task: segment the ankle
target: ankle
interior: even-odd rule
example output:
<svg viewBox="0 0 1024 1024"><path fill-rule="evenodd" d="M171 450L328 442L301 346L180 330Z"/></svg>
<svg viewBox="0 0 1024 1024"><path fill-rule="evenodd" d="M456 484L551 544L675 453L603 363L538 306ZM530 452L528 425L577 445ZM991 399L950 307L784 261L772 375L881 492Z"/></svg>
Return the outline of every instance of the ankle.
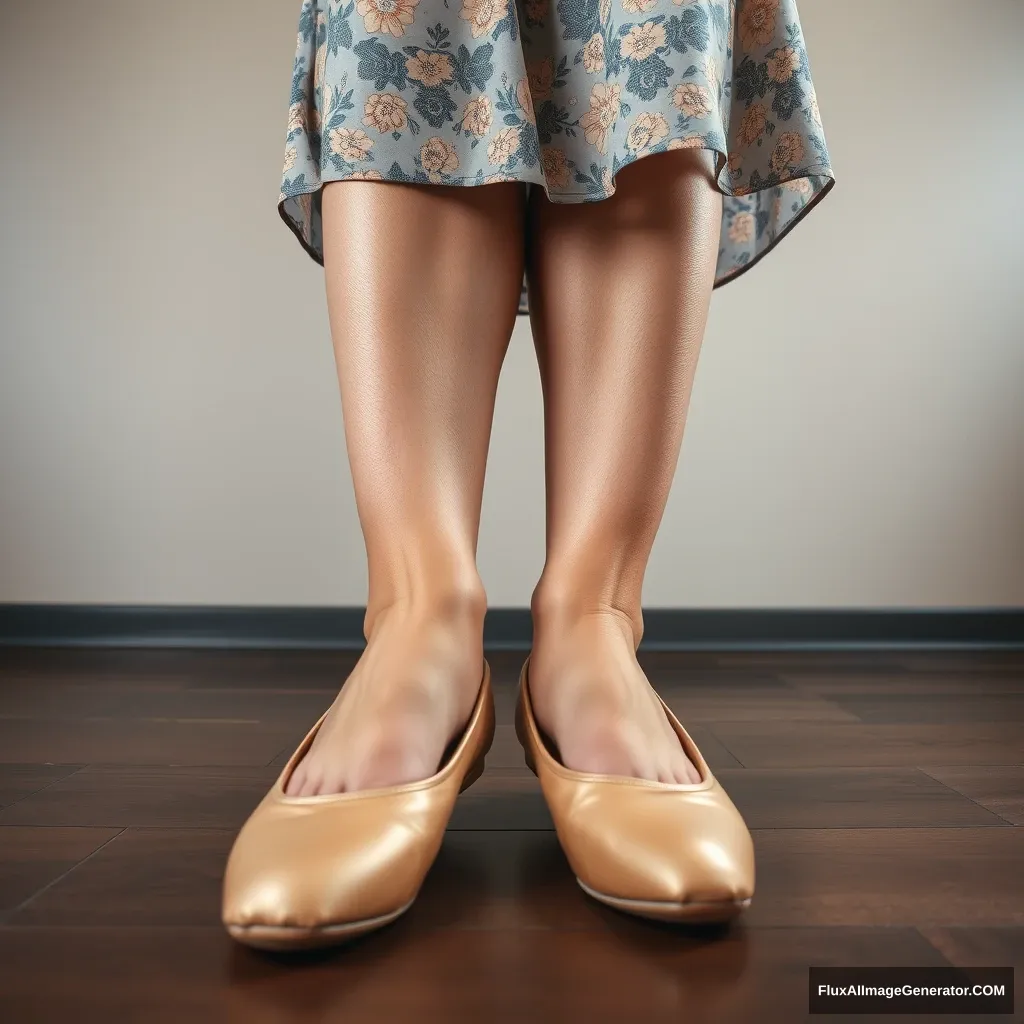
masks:
<svg viewBox="0 0 1024 1024"><path fill-rule="evenodd" d="M364 624L364 634L368 642L376 630L387 620L397 619L415 623L444 623L454 627L482 633L488 598L481 582L468 581L392 593L385 598L378 598L368 603Z"/></svg>
<svg viewBox="0 0 1024 1024"><path fill-rule="evenodd" d="M639 601L626 602L608 598L605 593L595 593L569 587L555 585L545 581L537 586L531 598L531 613L535 646L546 646L547 642L573 632L586 623L616 630L635 648L639 645L643 632L643 621Z"/></svg>

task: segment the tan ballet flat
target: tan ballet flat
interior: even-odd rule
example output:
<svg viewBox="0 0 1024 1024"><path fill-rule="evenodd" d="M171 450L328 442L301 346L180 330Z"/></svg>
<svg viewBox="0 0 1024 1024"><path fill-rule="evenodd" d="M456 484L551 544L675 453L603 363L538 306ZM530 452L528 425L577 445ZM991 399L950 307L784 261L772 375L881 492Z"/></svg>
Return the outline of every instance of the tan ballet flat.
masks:
<svg viewBox="0 0 1024 1024"><path fill-rule="evenodd" d="M479 697L461 738L454 743L436 774L422 781L380 789L319 796L296 797L285 794L285 783L311 744L326 715L322 716L292 755L278 779L240 831L229 856L223 884L222 920L231 936L245 945L274 950L308 948L333 944L386 925L410 908L439 850L457 795L483 774L484 758L494 736L494 710L489 667L485 660Z"/></svg>
<svg viewBox="0 0 1024 1024"><path fill-rule="evenodd" d="M528 692L528 658L522 669L516 713L516 731L525 752L526 764L538 777L562 847L582 889L597 900L631 914L664 920L691 922L723 922L735 916L749 905L754 889L754 855L752 839L741 816L711 772L692 739L662 700L662 706L684 749L702 777L699 784L667 784L633 778L576 772L565 767L552 753L553 747L542 735L534 717Z"/></svg>

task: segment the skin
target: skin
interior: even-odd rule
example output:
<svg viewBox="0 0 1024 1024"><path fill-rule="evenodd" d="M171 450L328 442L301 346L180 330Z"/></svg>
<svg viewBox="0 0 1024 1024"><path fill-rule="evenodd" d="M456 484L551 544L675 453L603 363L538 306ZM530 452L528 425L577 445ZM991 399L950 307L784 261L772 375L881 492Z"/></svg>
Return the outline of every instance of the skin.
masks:
<svg viewBox="0 0 1024 1024"><path fill-rule="evenodd" d="M619 171L615 196L597 203L552 204L537 187L528 201L519 182L467 187L356 181L327 183L323 193L326 286L349 458L368 561L369 591L364 629L367 645L306 756L285 784L291 796L351 791L415 781L431 775L472 711L481 678L486 595L475 563L483 484L498 377L515 321L525 256L530 288L531 320L544 393L547 533L545 566L532 596L531 695L537 719L570 769L682 783L699 781L635 656L643 631L640 603L643 578L674 475L710 300L719 241L721 204L707 151L679 150L646 157Z"/></svg>

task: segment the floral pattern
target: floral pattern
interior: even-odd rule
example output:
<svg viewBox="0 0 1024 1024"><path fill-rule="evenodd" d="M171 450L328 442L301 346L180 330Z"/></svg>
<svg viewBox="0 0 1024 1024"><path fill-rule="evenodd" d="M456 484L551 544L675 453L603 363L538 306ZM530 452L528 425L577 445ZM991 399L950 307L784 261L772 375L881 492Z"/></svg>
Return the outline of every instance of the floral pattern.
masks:
<svg viewBox="0 0 1024 1024"><path fill-rule="evenodd" d="M715 286L733 279L770 250L834 184L795 0L303 0L300 12L279 211L310 255L322 264L320 189L323 182L350 178L470 185L512 180L543 188L551 202L597 202L614 194L617 171L636 159L677 148L703 148L716 153L717 184L725 199ZM529 312L525 279L519 313Z"/></svg>

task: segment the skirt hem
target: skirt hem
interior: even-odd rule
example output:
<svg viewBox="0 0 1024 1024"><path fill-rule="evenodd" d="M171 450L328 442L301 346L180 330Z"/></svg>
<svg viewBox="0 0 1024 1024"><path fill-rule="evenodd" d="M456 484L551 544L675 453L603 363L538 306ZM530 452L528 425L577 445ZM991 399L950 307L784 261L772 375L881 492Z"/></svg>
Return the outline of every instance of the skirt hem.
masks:
<svg viewBox="0 0 1024 1024"><path fill-rule="evenodd" d="M549 202L576 205L607 200L616 194L615 180L622 169L640 160L675 150L660 149L651 152L635 154L620 165L611 179L612 190L604 192L557 192L554 199L545 179L535 176L508 176L495 183L493 178L486 182L479 174L431 181L380 178L366 179L364 171L358 169L348 173L321 170L318 181L310 182L300 189L279 198L277 211L309 256L320 266L324 265L324 256L305 236L301 223L287 213L286 205L301 196L318 197L326 183L345 181L374 181L384 184L447 185L462 187L474 187L503 182L536 185L543 188ZM773 238L760 248L749 261L717 276L713 286L716 289L735 280L758 263L779 244L834 187L835 180L832 168L825 164L810 164L759 188L748 189L738 195L720 181L727 168L728 155L715 146L684 147L713 153L716 159L715 186L724 198L752 198L761 193L786 186L790 182L817 178L822 182L814 193ZM517 315L526 315L529 309L521 304Z"/></svg>

